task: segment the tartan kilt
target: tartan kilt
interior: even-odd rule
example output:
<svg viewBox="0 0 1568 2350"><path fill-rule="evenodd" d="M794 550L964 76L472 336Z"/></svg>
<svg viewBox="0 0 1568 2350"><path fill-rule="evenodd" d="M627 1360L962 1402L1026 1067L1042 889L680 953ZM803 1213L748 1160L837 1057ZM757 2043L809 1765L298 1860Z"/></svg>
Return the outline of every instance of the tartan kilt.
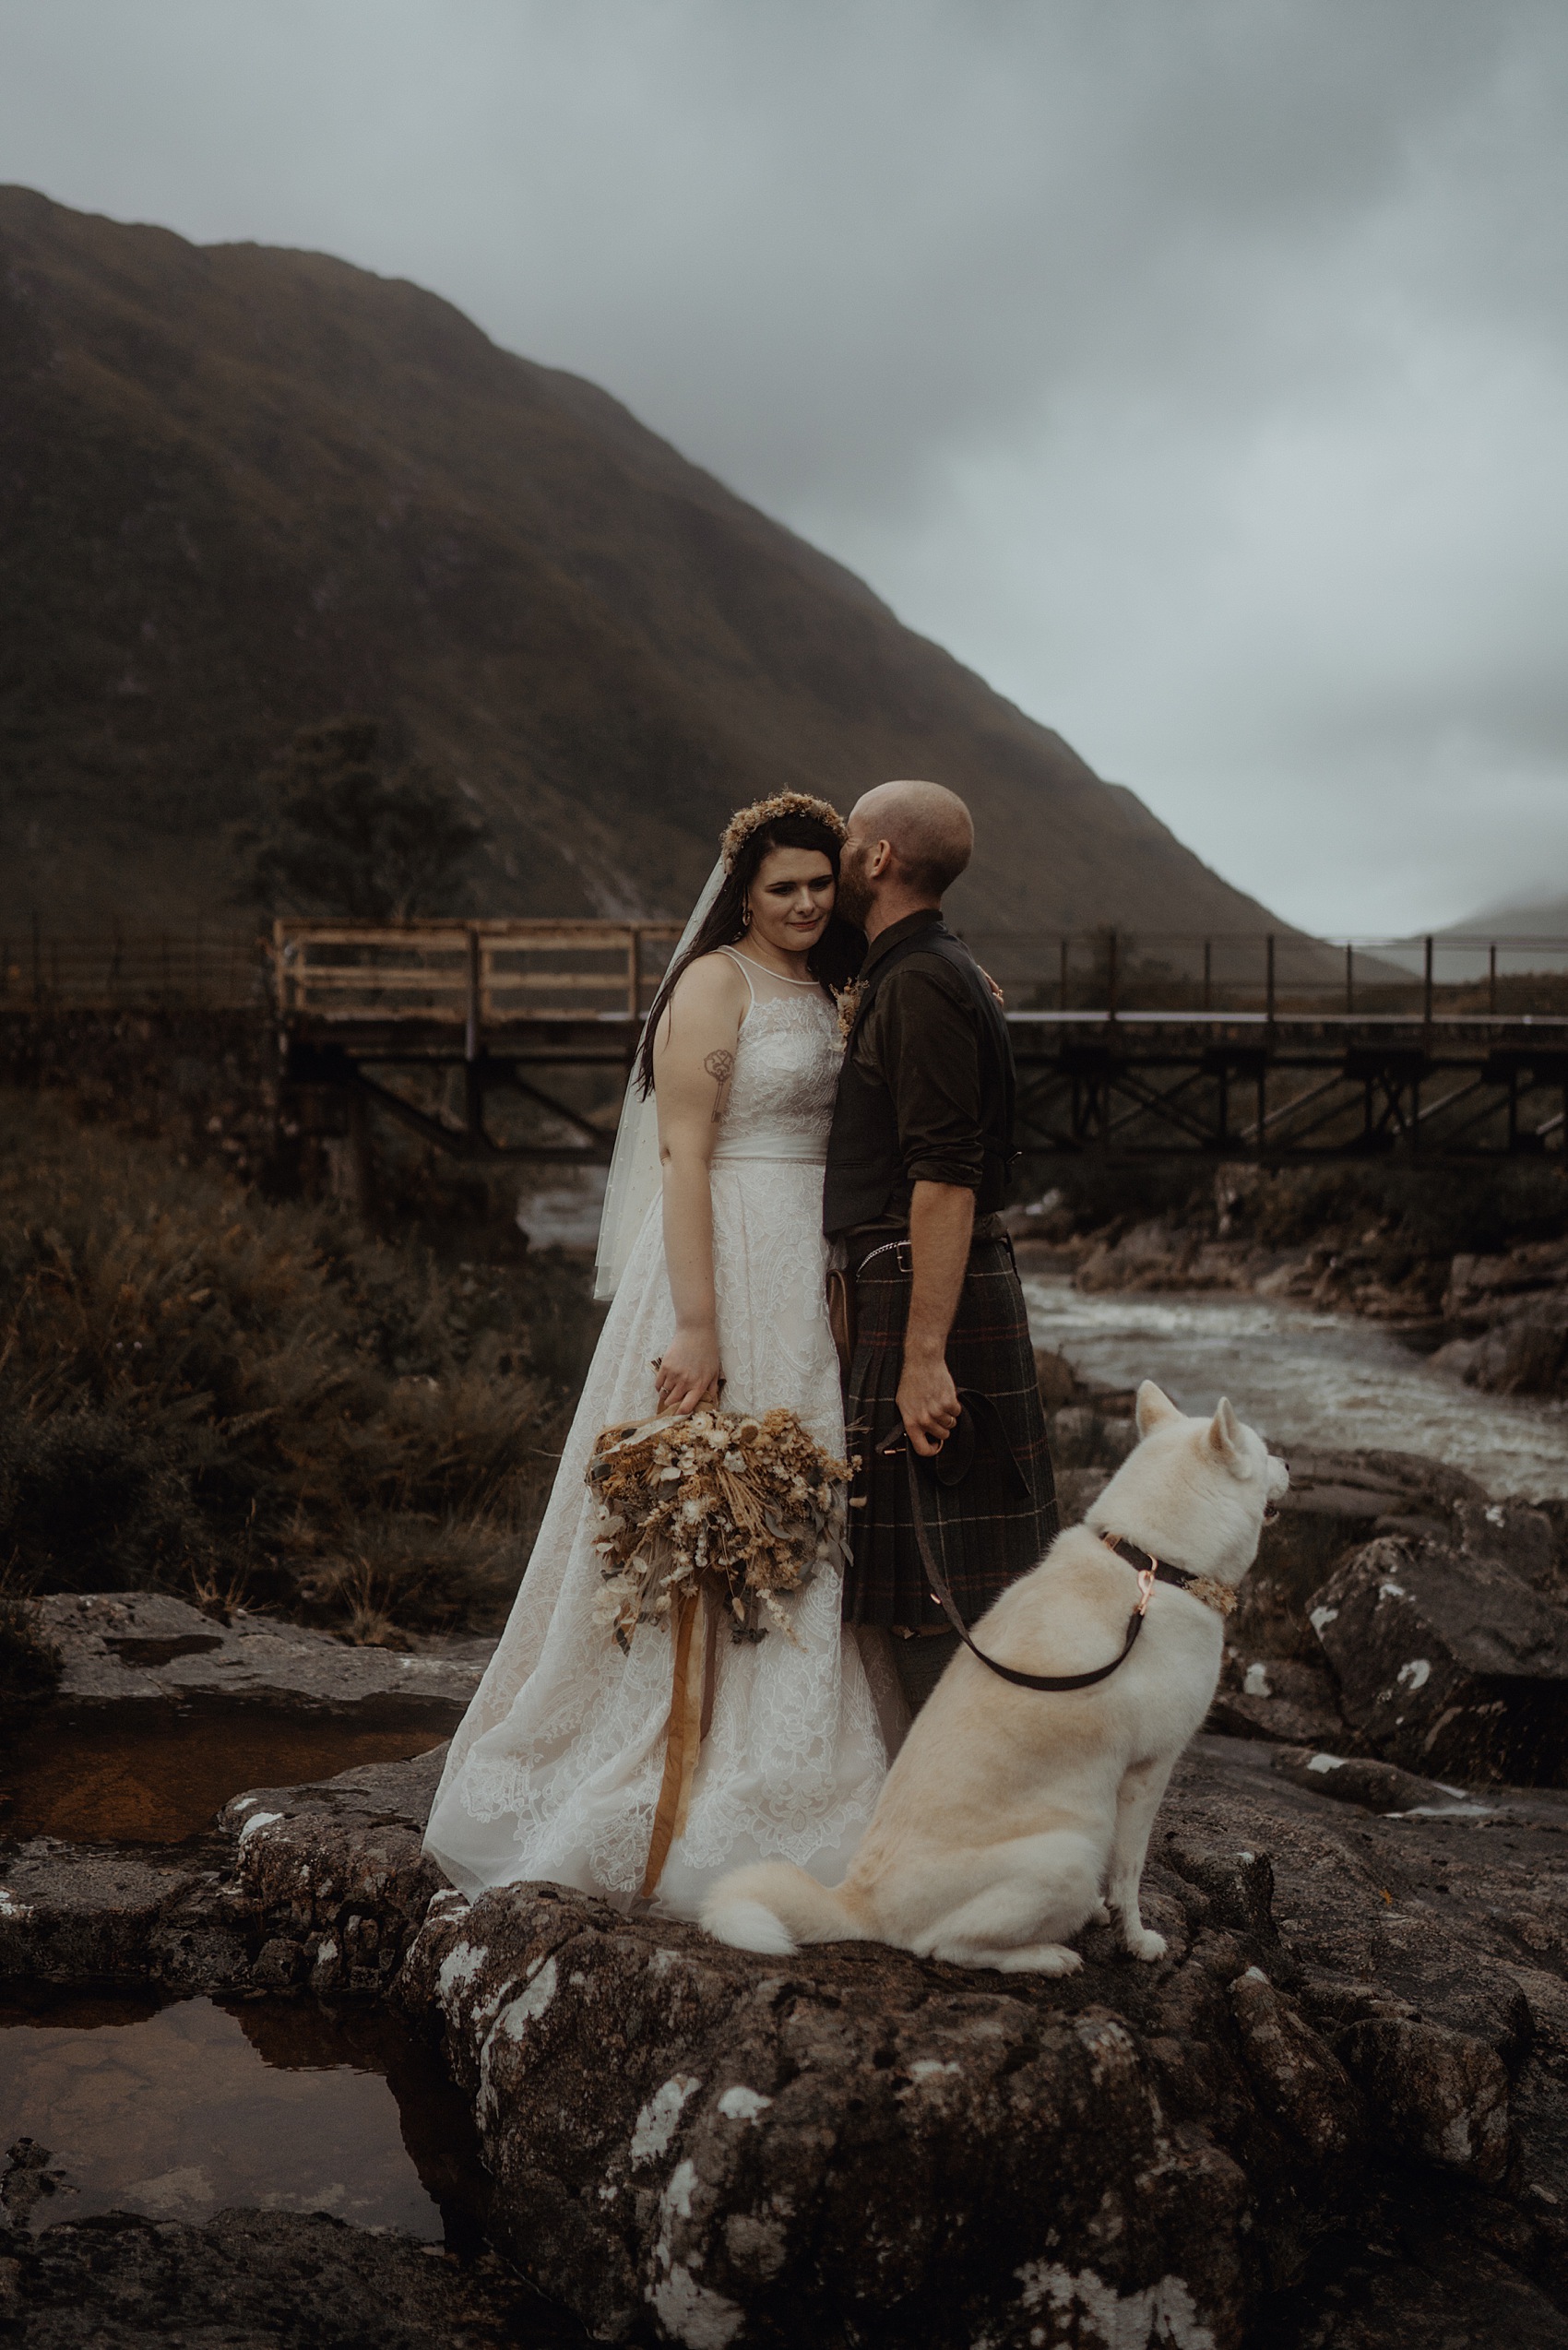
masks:
<svg viewBox="0 0 1568 2350"><path fill-rule="evenodd" d="M960 1484L947 1489L931 1477L922 1482L925 1513L960 1612L971 1625L1010 1582L1035 1565L1059 1529L1054 1481L1023 1294L1008 1241L1001 1239L975 1242L945 1353L956 1385L989 1395L1031 1493L1026 1501L981 1436L973 1467ZM846 1400L849 1454L857 1460L849 1514L852 1559L845 1575L843 1614L848 1622L944 1628L947 1622L921 1569L910 1516L906 1458L879 1456L876 1447L902 1425L896 1403L911 1281L892 1253L876 1257L855 1280L856 1335Z"/></svg>

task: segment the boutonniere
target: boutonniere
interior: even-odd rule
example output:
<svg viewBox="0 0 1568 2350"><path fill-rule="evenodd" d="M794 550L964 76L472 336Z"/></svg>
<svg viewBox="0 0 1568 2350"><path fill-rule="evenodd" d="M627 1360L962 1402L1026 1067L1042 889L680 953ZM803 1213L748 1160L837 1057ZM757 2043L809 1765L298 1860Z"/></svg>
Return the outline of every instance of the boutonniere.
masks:
<svg viewBox="0 0 1568 2350"><path fill-rule="evenodd" d="M847 1046L858 1013L864 991L864 982L858 979L842 989L835 991L838 1031L841 1042Z"/></svg>

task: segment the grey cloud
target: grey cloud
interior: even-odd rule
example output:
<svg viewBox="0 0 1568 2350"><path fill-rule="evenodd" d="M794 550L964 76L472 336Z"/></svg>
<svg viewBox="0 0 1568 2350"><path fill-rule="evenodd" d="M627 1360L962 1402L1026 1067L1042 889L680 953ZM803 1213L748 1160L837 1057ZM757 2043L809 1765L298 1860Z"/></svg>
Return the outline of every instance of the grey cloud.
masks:
<svg viewBox="0 0 1568 2350"><path fill-rule="evenodd" d="M438 288L508 345L600 379L686 451L863 571L897 608L1140 791L1216 864L1298 919L1374 929L1463 910L1481 866L1494 895L1568 852L1568 731L1551 611L1568 607L1567 386L1568 17L1550 0L272 0L261 10L234 0L0 0L0 172L123 217L155 217L190 234L314 244ZM1324 817L1322 850L1303 842L1303 806ZM1467 760L1494 795L1460 788Z"/></svg>

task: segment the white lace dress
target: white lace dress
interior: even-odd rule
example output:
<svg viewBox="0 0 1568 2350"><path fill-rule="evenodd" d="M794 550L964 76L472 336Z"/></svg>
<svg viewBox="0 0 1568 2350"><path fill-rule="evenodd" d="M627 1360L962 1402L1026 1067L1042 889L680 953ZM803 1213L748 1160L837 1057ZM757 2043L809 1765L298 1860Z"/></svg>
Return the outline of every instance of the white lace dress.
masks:
<svg viewBox="0 0 1568 2350"><path fill-rule="evenodd" d="M656 1199L636 1244L601 1335L536 1545L500 1645L453 1742L426 1833L426 1846L453 1883L467 1893L519 1880L553 1881L630 1904L640 1889L663 1766L672 1668L668 1629L644 1624L624 1656L593 1610L602 1579L584 1470L601 1427L657 1411L652 1363L673 1335L674 1316L663 1256L661 1206ZM817 1442L841 1455L844 1434L837 1362L826 1318L821 1213L825 1154L840 1052L835 1012L819 990L790 986L750 967L753 1001L742 1025L711 1178L718 1321L727 1408L793 1408ZM840 1625L840 1574L824 1568L789 1605L798 1646L776 1631L754 1645L719 1638L712 1719L696 1770L684 1834L671 1846L654 1905L665 1914L694 1917L707 1885L728 1869L766 1857L785 1856L831 1884L842 1878L872 1811L900 1724L897 1692L869 1646L875 1696L855 1633Z"/></svg>

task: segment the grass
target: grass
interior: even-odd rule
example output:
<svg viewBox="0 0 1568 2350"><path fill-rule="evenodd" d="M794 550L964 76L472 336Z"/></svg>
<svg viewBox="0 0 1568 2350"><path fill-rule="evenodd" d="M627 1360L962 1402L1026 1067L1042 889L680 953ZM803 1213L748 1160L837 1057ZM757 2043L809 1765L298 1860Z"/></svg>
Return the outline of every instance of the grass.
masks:
<svg viewBox="0 0 1568 2350"><path fill-rule="evenodd" d="M0 1700L40 1697L51 1691L58 1681L64 1666L60 1651L42 1626L37 1603L0 1582Z"/></svg>
<svg viewBox="0 0 1568 2350"><path fill-rule="evenodd" d="M12 1592L165 1588L217 1612L258 1605L371 1639L499 1621L520 1573L596 1323L584 1273L552 1251L510 1264L444 1263L422 1243L398 1246L368 1235L339 1209L269 1202L213 1169L184 1167L160 1145L78 1122L62 1098L0 1094L0 1570Z"/></svg>

